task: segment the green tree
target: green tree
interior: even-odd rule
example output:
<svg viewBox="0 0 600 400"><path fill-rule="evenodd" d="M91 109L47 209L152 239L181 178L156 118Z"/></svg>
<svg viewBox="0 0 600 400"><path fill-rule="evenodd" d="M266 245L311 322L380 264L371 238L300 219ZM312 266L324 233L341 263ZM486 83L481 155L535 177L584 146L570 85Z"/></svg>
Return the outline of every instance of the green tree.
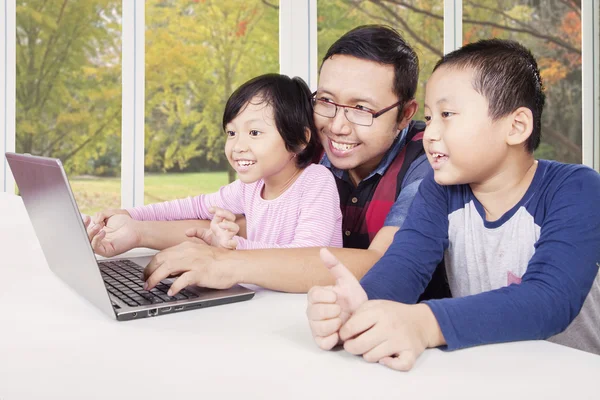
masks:
<svg viewBox="0 0 600 400"><path fill-rule="evenodd" d="M153 171L186 168L190 161L199 158L216 163L223 162L225 136L221 127L222 115L226 101L236 87L252 77L269 72L278 72L278 18L277 9L257 0L231 1L179 1L147 0L146 5L146 167ZM235 172L229 167L229 181L235 180Z"/></svg>
<svg viewBox="0 0 600 400"><path fill-rule="evenodd" d="M485 38L497 37L516 40L530 48L536 57L545 83L547 100L542 122L542 143L535 155L541 158L552 158L567 162L581 162L581 0L463 0L463 42L467 43ZM329 45L347 30L357 25L368 23L383 23L398 29L419 54L421 70L417 101L423 105L424 86L433 67L443 52L443 0L333 0L318 2L319 53L321 58ZM419 111L417 119L423 115Z"/></svg>
<svg viewBox="0 0 600 400"><path fill-rule="evenodd" d="M17 0L16 26L16 143L17 151L60 158L69 170L79 173L114 174L119 162L121 98L120 1L104 0L71 1L66 0ZM103 157L104 162L96 162Z"/></svg>

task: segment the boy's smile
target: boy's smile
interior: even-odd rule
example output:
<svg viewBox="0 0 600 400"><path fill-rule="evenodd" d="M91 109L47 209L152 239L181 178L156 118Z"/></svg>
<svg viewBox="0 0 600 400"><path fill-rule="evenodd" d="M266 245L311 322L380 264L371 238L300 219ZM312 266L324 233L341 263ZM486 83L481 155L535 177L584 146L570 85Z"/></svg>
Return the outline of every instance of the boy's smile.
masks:
<svg viewBox="0 0 600 400"><path fill-rule="evenodd" d="M505 140L506 123L503 118L493 121L489 114L487 99L473 88L474 71L469 68L455 68L442 66L435 71L427 83L426 89L424 114L427 125L423 142L428 159L434 171L435 179L439 184L450 185L469 183L481 183L498 174L506 161L509 148Z"/></svg>

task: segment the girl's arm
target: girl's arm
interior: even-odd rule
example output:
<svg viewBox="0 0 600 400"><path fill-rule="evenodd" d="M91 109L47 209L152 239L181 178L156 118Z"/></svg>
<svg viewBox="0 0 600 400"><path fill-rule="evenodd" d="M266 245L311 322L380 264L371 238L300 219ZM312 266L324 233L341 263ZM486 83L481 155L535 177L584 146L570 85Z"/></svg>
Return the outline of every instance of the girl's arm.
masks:
<svg viewBox="0 0 600 400"><path fill-rule="evenodd" d="M203 220L212 219L212 214L208 211L212 207L217 207L229 210L235 214L244 214L243 197L244 186L241 181L237 180L232 183L222 187L218 192L191 197L127 209L133 219L141 221L165 221L188 220Z"/></svg>

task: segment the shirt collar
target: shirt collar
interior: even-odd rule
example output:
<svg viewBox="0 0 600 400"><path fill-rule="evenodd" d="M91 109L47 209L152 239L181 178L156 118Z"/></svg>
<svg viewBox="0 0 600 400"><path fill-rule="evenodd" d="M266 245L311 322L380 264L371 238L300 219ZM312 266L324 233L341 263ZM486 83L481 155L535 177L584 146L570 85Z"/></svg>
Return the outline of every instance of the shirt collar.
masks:
<svg viewBox="0 0 600 400"><path fill-rule="evenodd" d="M384 175L386 171L401 149L404 147L410 124L402 130L384 156L375 170L370 173L363 181L367 180L376 174ZM350 178L347 170L343 170L333 166L328 158L326 153L324 153L320 163L329 169L338 178L349 182Z"/></svg>

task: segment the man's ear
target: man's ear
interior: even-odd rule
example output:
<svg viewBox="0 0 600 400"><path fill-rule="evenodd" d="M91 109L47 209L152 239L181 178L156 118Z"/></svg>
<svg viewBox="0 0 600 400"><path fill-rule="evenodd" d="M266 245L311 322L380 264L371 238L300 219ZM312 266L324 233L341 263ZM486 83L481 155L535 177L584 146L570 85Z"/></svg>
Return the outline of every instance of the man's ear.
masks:
<svg viewBox="0 0 600 400"><path fill-rule="evenodd" d="M402 115L397 124L397 130L400 131L404 129L412 119L416 113L418 109L418 103L414 99L407 102L404 106L402 112L401 110Z"/></svg>
<svg viewBox="0 0 600 400"><path fill-rule="evenodd" d="M510 114L507 121L510 125L508 129L508 133L506 137L506 141L509 146L521 145L527 141L533 132L534 122L532 111L526 107L520 107Z"/></svg>

